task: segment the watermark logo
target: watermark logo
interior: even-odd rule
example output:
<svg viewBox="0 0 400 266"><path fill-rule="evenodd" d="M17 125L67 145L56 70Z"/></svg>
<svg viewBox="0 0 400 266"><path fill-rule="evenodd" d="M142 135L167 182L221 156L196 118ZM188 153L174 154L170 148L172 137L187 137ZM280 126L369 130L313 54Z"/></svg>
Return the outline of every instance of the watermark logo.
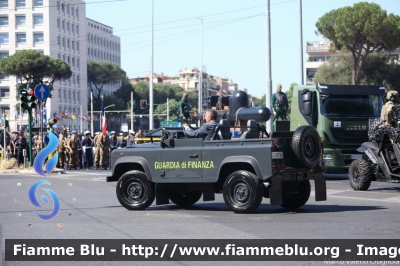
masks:
<svg viewBox="0 0 400 266"><path fill-rule="evenodd" d="M41 188L49 194L54 204L54 206L53 211L49 214L42 214L36 211L35 212L36 215L40 218L44 220L48 220L56 216L58 213L60 209L60 204L59 199L56 193L50 189L45 188ZM39 186L43 184L48 185L52 185L46 180L41 180L36 182L31 186L29 190L28 195L30 201L35 207L43 209L43 206L39 203L37 198L36 197L36 192ZM41 195L41 199L46 203L50 203L48 199L45 195Z"/></svg>
<svg viewBox="0 0 400 266"><path fill-rule="evenodd" d="M58 140L57 136L50 131L48 129L47 134L49 138L49 142L46 147L39 152L36 157L33 164L34 169L39 175L44 177L46 175L43 170L43 165L46 158L48 157L48 159L45 165L46 170L47 174L50 174L54 168L55 168L58 161L58 152L56 151L58 144Z"/></svg>

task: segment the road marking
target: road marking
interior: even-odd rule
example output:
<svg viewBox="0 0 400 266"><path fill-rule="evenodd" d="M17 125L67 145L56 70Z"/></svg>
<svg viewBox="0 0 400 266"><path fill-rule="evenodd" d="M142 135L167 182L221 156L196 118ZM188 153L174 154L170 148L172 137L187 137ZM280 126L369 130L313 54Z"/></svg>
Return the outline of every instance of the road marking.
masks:
<svg viewBox="0 0 400 266"><path fill-rule="evenodd" d="M361 191L347 190L341 190L331 189L327 189L327 193L328 195L341 193L346 192L356 193L363 194L375 194L388 195L392 195L397 192L398 191L396 191L392 193L381 192L377 192L372 190L365 191Z"/></svg>
<svg viewBox="0 0 400 266"><path fill-rule="evenodd" d="M372 201L387 202L391 202L400 203L400 198L397 198L397 200L394 200L388 201L388 199L377 199L361 198L355 197L339 196L328 196L331 197L337 198L350 199L354 199L363 200ZM394 199L395 197L391 198L389 199Z"/></svg>
<svg viewBox="0 0 400 266"><path fill-rule="evenodd" d="M83 172L77 172L73 171L75 172L68 172L68 174L76 175L74 174L83 175L104 175L108 176L106 175L111 175L111 173L99 173Z"/></svg>

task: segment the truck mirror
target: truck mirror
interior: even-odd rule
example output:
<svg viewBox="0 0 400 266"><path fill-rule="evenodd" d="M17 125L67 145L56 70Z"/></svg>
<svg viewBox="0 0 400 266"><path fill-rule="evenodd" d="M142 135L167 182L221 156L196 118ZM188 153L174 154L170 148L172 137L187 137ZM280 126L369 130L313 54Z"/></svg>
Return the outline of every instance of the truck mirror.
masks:
<svg viewBox="0 0 400 266"><path fill-rule="evenodd" d="M313 94L312 92L308 92L304 94L302 94L303 108L303 114L308 116L312 116L312 110L313 102L312 104L313 98Z"/></svg>

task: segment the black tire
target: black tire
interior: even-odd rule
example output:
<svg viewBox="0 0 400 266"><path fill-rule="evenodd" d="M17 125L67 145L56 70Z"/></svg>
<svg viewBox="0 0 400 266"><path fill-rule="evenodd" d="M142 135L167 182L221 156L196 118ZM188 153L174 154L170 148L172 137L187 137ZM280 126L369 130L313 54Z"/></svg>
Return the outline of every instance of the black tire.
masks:
<svg viewBox="0 0 400 266"><path fill-rule="evenodd" d="M149 207L153 202L155 198L155 187L154 183L150 182L147 178L146 174L140 171L134 170L128 172L121 176L117 183L116 190L117 197L122 206L129 210L143 210Z"/></svg>
<svg viewBox="0 0 400 266"><path fill-rule="evenodd" d="M171 190L169 194L169 197L171 201L177 205L185 208L190 206L194 204L199 201L202 195L202 192L198 191L180 192L182 191L175 190Z"/></svg>
<svg viewBox="0 0 400 266"><path fill-rule="evenodd" d="M370 167L367 161L365 160L355 160L350 164L349 171L349 179L350 185L353 189L357 191L361 190L363 191L367 190L370 186L372 178L372 172Z"/></svg>
<svg viewBox="0 0 400 266"><path fill-rule="evenodd" d="M238 213L249 213L253 212L258 208L261 203L263 196L263 185L261 181L253 174L247 171L240 170L234 172L228 176L224 183L223 190L223 194L224 200L226 204L233 212Z"/></svg>
<svg viewBox="0 0 400 266"><path fill-rule="evenodd" d="M292 143L291 147L297 158L307 167L311 169L315 167L319 162L321 154L321 143L320 138L317 132L314 127L310 126L302 126L297 128L294 133L292 139Z"/></svg>
<svg viewBox="0 0 400 266"><path fill-rule="evenodd" d="M287 181L283 182L283 202L281 206L287 209L291 209L292 210L297 209L301 207L306 204L310 196L311 190L310 180L302 180L300 181Z"/></svg>

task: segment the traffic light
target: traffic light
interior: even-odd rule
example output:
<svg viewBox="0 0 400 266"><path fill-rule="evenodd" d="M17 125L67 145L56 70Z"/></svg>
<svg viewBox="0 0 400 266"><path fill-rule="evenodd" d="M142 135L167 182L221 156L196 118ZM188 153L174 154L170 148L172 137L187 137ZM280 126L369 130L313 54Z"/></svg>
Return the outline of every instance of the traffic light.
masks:
<svg viewBox="0 0 400 266"><path fill-rule="evenodd" d="M55 119L49 119L48 121L48 125L52 128L57 122L57 120Z"/></svg>
<svg viewBox="0 0 400 266"><path fill-rule="evenodd" d="M36 98L34 94L34 90L27 87L28 88L23 88L20 90L21 100L21 108L24 110L30 110L36 107Z"/></svg>
<svg viewBox="0 0 400 266"><path fill-rule="evenodd" d="M140 103L140 108L143 109L147 109L147 100L141 100Z"/></svg>

